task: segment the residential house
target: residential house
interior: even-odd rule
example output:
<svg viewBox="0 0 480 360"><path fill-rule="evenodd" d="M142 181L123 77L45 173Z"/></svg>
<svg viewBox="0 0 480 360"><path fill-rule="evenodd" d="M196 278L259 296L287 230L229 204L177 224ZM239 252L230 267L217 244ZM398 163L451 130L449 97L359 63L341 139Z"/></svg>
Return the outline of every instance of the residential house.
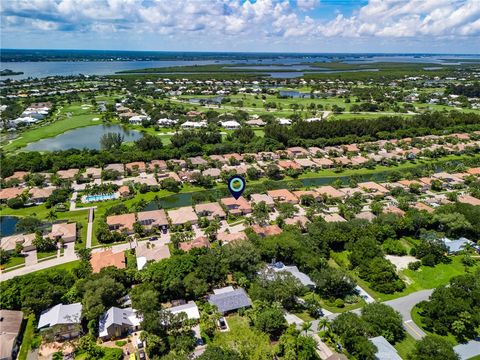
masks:
<svg viewBox="0 0 480 360"><path fill-rule="evenodd" d="M331 186L327 185L328 186L322 186L315 189L315 193L316 192L322 196L329 198L337 199L341 199L345 197L345 195L342 191L338 190Z"/></svg>
<svg viewBox="0 0 480 360"><path fill-rule="evenodd" d="M290 169L299 170L303 169L302 168L299 164L292 160L279 160L278 162L278 166L283 170Z"/></svg>
<svg viewBox="0 0 480 360"><path fill-rule="evenodd" d="M68 223L56 223L52 225L51 232L46 236L53 239L55 239L58 241L63 241L64 243L75 242L77 237L77 232L76 223Z"/></svg>
<svg viewBox="0 0 480 360"><path fill-rule="evenodd" d="M75 176L79 173L79 169L73 168L75 169L59 170L57 172L57 176L62 180L74 180Z"/></svg>
<svg viewBox="0 0 480 360"><path fill-rule="evenodd" d="M223 244L227 244L233 242L241 240L245 240L247 239L247 235L244 231L240 231L235 233L223 232L218 233L216 237L218 241L219 241Z"/></svg>
<svg viewBox="0 0 480 360"><path fill-rule="evenodd" d="M165 160L152 160L149 165L149 167L151 170L155 169L158 171L166 171L168 168L167 164Z"/></svg>
<svg viewBox="0 0 480 360"><path fill-rule="evenodd" d="M130 194L130 190L129 186L125 185L119 187L118 192L121 197L128 197Z"/></svg>
<svg viewBox="0 0 480 360"><path fill-rule="evenodd" d="M24 182L24 178L30 173L23 171L15 171L12 175L5 178L4 180L8 182L8 181L15 180L19 181L20 183Z"/></svg>
<svg viewBox="0 0 480 360"><path fill-rule="evenodd" d="M139 173L146 172L146 166L145 162L139 161L137 162L133 162L125 164L125 167L129 173Z"/></svg>
<svg viewBox="0 0 480 360"><path fill-rule="evenodd" d="M123 175L125 170L124 169L124 165L119 163L114 163L116 164L109 164L104 167L104 170L109 171L116 171Z"/></svg>
<svg viewBox="0 0 480 360"><path fill-rule="evenodd" d="M317 163L307 158L298 158L294 160L301 168L305 170L308 169L313 169L317 167Z"/></svg>
<svg viewBox="0 0 480 360"><path fill-rule="evenodd" d="M19 337L22 326L23 318L24 314L20 311L8 310L0 309L0 360L15 360L19 349Z"/></svg>
<svg viewBox="0 0 480 360"><path fill-rule="evenodd" d="M147 211L137 212L137 221L143 226L147 229L157 228L160 229L168 229L168 221L166 213L162 208L158 210Z"/></svg>
<svg viewBox="0 0 480 360"><path fill-rule="evenodd" d="M389 190L383 186L374 182L368 181L370 182L365 182L359 183L356 185L364 190L369 193L381 195L385 195L389 193Z"/></svg>
<svg viewBox="0 0 480 360"><path fill-rule="evenodd" d="M313 289L317 286L316 285L311 279L308 275L300 271L297 266L287 266L285 265L281 262L276 262L276 263L268 265L267 264L267 269L276 273L281 272L285 272L289 273L299 280L301 284L312 289Z"/></svg>
<svg viewBox="0 0 480 360"><path fill-rule="evenodd" d="M221 126L228 130L233 130L240 129L241 125L241 124L234 120L227 120L229 121L224 121L220 122Z"/></svg>
<svg viewBox="0 0 480 360"><path fill-rule="evenodd" d="M467 194L463 194L465 195L458 196L457 201L462 203L469 204L475 206L480 206L480 199L479 199Z"/></svg>
<svg viewBox="0 0 480 360"><path fill-rule="evenodd" d="M234 197L222 198L220 201L223 206L225 206L227 212L232 215L236 216L240 215L244 215L248 214L252 212L252 208L248 201L242 196L237 199L233 198Z"/></svg>
<svg viewBox="0 0 480 360"><path fill-rule="evenodd" d="M54 187L50 187L40 188L34 187L29 190L30 201L37 205L43 203L51 196L53 192L56 188Z"/></svg>
<svg viewBox="0 0 480 360"><path fill-rule="evenodd" d="M383 209L383 213L390 214L394 214L400 217L403 217L405 214L405 212L397 207L393 205L389 205Z"/></svg>
<svg viewBox="0 0 480 360"><path fill-rule="evenodd" d="M208 164L208 162L206 160L199 156L195 156L197 157L192 157L188 158L188 159L193 166L196 167L203 166L207 166Z"/></svg>
<svg viewBox="0 0 480 360"><path fill-rule="evenodd" d="M182 242L179 244L179 248L184 251L187 252L194 248L197 248L210 247L210 242L208 238L204 236L199 236L193 240L186 242Z"/></svg>
<svg viewBox="0 0 480 360"><path fill-rule="evenodd" d="M231 286L227 287L213 290L215 294L208 296L208 301L211 305L215 305L220 313L227 314L240 309L245 308L251 307L252 303L249 297L243 288L239 288L235 289Z"/></svg>
<svg viewBox="0 0 480 360"><path fill-rule="evenodd" d="M126 267L125 255L123 251L117 252L118 253L113 253L112 249L103 251L97 252L92 253L90 261L92 268L93 273L98 273L102 269L106 267L113 266L120 269L125 269Z"/></svg>
<svg viewBox="0 0 480 360"><path fill-rule="evenodd" d="M256 224L251 226L252 230L258 235L262 237L272 236L281 234L282 230L278 225L274 224L273 225L261 226Z"/></svg>
<svg viewBox="0 0 480 360"><path fill-rule="evenodd" d="M10 199L16 198L17 197L23 194L23 191L26 189L21 188L14 187L10 188L6 188L0 189L0 202L6 202Z"/></svg>
<svg viewBox="0 0 480 360"><path fill-rule="evenodd" d="M464 250L467 246L475 247L475 243L472 241L463 237L461 237L455 240L451 240L451 239L445 237L445 238L440 239L445 245L448 249L448 253L451 254L456 254Z"/></svg>
<svg viewBox="0 0 480 360"><path fill-rule="evenodd" d="M250 197L252 205L253 204L257 204L263 201L270 209L273 209L275 205L275 203L272 197L266 194L252 194Z"/></svg>
<svg viewBox="0 0 480 360"><path fill-rule="evenodd" d="M99 320L99 337L104 340L109 340L119 338L127 335L132 332L138 331L141 327L142 318L133 308L124 308L112 307L102 315Z"/></svg>
<svg viewBox="0 0 480 360"><path fill-rule="evenodd" d="M369 339L371 343L373 343L377 349L375 356L375 360L403 360L398 354L396 349L382 336L378 336L373 338Z"/></svg>
<svg viewBox="0 0 480 360"><path fill-rule="evenodd" d="M33 245L33 241L37 235L34 233L29 234L17 234L5 237L0 238L0 248L6 251L10 252L15 250L17 245L18 244L22 246L24 252L35 250L37 248Z"/></svg>
<svg viewBox="0 0 480 360"><path fill-rule="evenodd" d="M287 149L287 155L292 158L305 157L309 155L309 151L301 147L291 147Z"/></svg>
<svg viewBox="0 0 480 360"><path fill-rule="evenodd" d="M355 216L355 219L359 219L366 220L370 222L374 220L376 217L377 216L370 211L363 211L359 213Z"/></svg>
<svg viewBox="0 0 480 360"><path fill-rule="evenodd" d="M198 308L195 302L193 301L188 301L190 302L181 305L175 306L165 309L167 311L175 315L181 313L185 313L187 317L187 319L192 320L199 320L200 318L200 313Z"/></svg>
<svg viewBox="0 0 480 360"><path fill-rule="evenodd" d="M321 217L327 222L346 222L346 221L343 217L336 213L332 213L334 214L322 214Z"/></svg>
<svg viewBox="0 0 480 360"><path fill-rule="evenodd" d="M86 168L84 173L82 173L82 177L85 178L96 179L100 179L102 170L100 168L90 167L88 168Z"/></svg>
<svg viewBox="0 0 480 360"><path fill-rule="evenodd" d="M310 222L308 218L305 216L301 215L297 215L292 218L288 218L284 220L285 224L288 225L297 226L303 229L305 229L307 224Z"/></svg>
<svg viewBox="0 0 480 360"><path fill-rule="evenodd" d="M202 173L203 176L210 176L215 179L217 179L221 177L221 170L217 168L211 168L204 170Z"/></svg>
<svg viewBox="0 0 480 360"><path fill-rule="evenodd" d="M288 190L286 189L280 189L276 190L273 190L267 191L267 194L275 200L273 201L283 202L287 202L293 204L298 204L299 201L297 197Z"/></svg>
<svg viewBox="0 0 480 360"><path fill-rule="evenodd" d="M37 328L41 331L49 334L54 340L65 340L77 337L81 334L81 327L82 303L75 303L73 304L59 304L49 309L42 312L39 319Z"/></svg>
<svg viewBox="0 0 480 360"><path fill-rule="evenodd" d="M136 221L135 214L133 213L127 213L129 214L124 214L107 216L106 221L110 231L124 231L128 234L133 234L134 231L133 226Z"/></svg>
<svg viewBox="0 0 480 360"><path fill-rule="evenodd" d="M167 245L158 245L153 242L145 241L147 242L139 242L135 249L137 265L138 270L142 270L146 265L150 261L154 262L162 260L170 257L171 256L169 248Z"/></svg>
<svg viewBox="0 0 480 360"><path fill-rule="evenodd" d="M215 202L210 203L196 204L194 208L199 217L205 217L209 220L219 219L223 219L222 220L226 218L226 214L220 204L216 202Z"/></svg>
<svg viewBox="0 0 480 360"><path fill-rule="evenodd" d="M194 207L188 206L184 206L186 207L182 207L175 210L168 210L168 215L170 219L171 225L174 226L183 225L188 223L192 224L196 224L198 221L198 217L193 208Z"/></svg>
<svg viewBox="0 0 480 360"><path fill-rule="evenodd" d="M431 207L421 202L416 202L412 207L420 211L425 211L429 213L433 213L434 211L435 210Z"/></svg>

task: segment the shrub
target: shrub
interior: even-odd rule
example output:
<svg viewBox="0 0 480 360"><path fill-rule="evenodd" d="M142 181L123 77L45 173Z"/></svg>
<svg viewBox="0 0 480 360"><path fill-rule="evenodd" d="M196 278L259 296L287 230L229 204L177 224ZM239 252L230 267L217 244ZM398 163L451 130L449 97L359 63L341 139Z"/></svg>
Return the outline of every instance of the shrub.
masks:
<svg viewBox="0 0 480 360"><path fill-rule="evenodd" d="M407 254L407 252L406 248L402 245L400 241L392 239L387 239L382 245L383 250L388 254L391 255L403 256Z"/></svg>
<svg viewBox="0 0 480 360"><path fill-rule="evenodd" d="M413 270L411 271L415 271L419 269L422 264L422 262L420 261L416 261L408 264L408 269Z"/></svg>
<svg viewBox="0 0 480 360"><path fill-rule="evenodd" d="M343 308L345 305L344 300L343 300L339 298L337 300L336 298L334 305L335 303L335 306L339 308Z"/></svg>

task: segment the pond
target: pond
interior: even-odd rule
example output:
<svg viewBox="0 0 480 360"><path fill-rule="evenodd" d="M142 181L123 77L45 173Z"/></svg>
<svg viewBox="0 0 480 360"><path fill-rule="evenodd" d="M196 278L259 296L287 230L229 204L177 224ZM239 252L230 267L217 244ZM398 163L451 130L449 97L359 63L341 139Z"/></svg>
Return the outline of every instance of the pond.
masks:
<svg viewBox="0 0 480 360"><path fill-rule="evenodd" d="M103 135L107 133L121 133L124 137L125 142L135 141L143 136L140 132L133 130L128 130L118 125L95 125L72 130L51 138L43 139L33 143L31 143L24 149L31 151L44 151L65 150L73 148L81 149L85 148L92 149L100 149L100 140Z"/></svg>
<svg viewBox="0 0 480 360"><path fill-rule="evenodd" d="M0 216L0 237L3 237L12 235L16 233L16 225L19 219L18 217L12 216Z"/></svg>
<svg viewBox="0 0 480 360"><path fill-rule="evenodd" d="M190 193L181 193L160 198L160 199L151 201L143 210L146 211L155 210L160 208L169 209L193 205L198 203L218 201L219 199L230 196L230 194L226 188L206 190ZM289 188L289 183L296 183L301 182L303 187L316 187L331 184L339 179L346 186L352 176L344 176L338 175L340 176L311 178L307 178L295 180L269 181L272 189ZM371 180L378 181L385 181L390 173L392 171L385 171L369 175L355 176L356 181L367 181ZM263 186L258 184L246 190L252 192L263 192L265 189L260 188Z"/></svg>

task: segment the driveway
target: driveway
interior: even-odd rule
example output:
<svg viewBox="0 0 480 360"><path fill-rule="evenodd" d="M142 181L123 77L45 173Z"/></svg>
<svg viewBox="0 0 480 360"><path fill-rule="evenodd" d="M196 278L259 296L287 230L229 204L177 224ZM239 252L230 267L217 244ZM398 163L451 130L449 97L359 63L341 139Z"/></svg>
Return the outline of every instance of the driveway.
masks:
<svg viewBox="0 0 480 360"><path fill-rule="evenodd" d="M37 259L37 252L36 250L32 250L32 251L25 252L25 267L28 267L32 265L37 264L38 260Z"/></svg>
<svg viewBox="0 0 480 360"><path fill-rule="evenodd" d="M404 321L404 325L406 330L414 339L419 340L425 336L424 331L417 326L412 319L411 315L411 311L415 305L422 301L427 300L432 293L434 289L429 289L416 292L403 297L388 301L384 302L385 304L390 306L399 312L402 316Z"/></svg>

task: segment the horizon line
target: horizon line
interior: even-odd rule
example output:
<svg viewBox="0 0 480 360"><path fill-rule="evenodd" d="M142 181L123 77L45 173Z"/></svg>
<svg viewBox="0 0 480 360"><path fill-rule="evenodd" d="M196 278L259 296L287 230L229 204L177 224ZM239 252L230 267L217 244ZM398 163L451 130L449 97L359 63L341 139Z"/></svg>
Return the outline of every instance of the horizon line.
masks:
<svg viewBox="0 0 480 360"><path fill-rule="evenodd" d="M178 53L189 53L196 54L201 53L218 54L222 53L241 54L293 54L316 55L334 55L357 54L355 55L363 54L400 55L459 55L478 56L480 53L455 53L437 52L439 53L431 52L303 52L281 51L268 51L264 52L258 51L223 51L197 50L193 51L189 50L146 50L116 49L82 49L60 48L0 48L0 51L20 50L41 51L96 51L119 52L137 52Z"/></svg>

